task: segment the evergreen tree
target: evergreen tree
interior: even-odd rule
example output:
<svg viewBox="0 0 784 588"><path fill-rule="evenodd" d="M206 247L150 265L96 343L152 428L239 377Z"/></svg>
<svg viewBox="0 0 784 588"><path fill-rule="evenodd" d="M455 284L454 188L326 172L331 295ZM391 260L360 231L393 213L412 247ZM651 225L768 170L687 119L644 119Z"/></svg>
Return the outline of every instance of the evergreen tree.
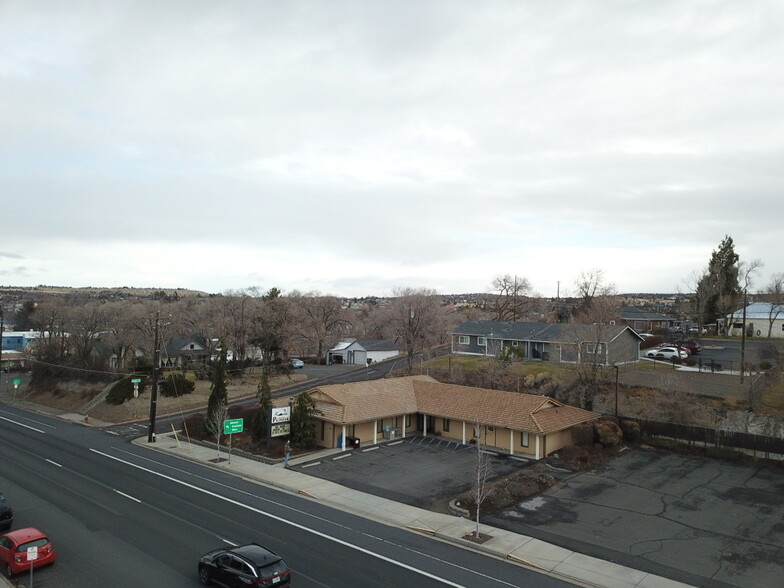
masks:
<svg viewBox="0 0 784 588"><path fill-rule="evenodd" d="M206 421L210 432L217 437L221 431L216 430L219 424L219 420L218 415L225 412L228 401L227 390L227 382L228 376L226 347L221 343L221 351L218 363L213 370L211 388L211 393L208 401Z"/></svg>
<svg viewBox="0 0 784 588"><path fill-rule="evenodd" d="M316 408L314 400L307 392L303 392L296 397L292 410L291 421L291 442L293 446L304 449L309 449L316 446L316 419L313 417L324 414Z"/></svg>
<svg viewBox="0 0 784 588"><path fill-rule="evenodd" d="M698 283L698 292L702 292L706 296L704 324L714 323L718 320L727 320L726 316L736 310L741 298L741 289L739 281L739 256L735 253L733 239L727 234L720 244L718 249L713 251L707 270Z"/></svg>
<svg viewBox="0 0 784 588"><path fill-rule="evenodd" d="M267 436L267 420L272 404L271 390L268 378L268 370L264 369L261 380L258 386L256 395L258 401L257 410L253 415L251 433L253 440L258 443Z"/></svg>

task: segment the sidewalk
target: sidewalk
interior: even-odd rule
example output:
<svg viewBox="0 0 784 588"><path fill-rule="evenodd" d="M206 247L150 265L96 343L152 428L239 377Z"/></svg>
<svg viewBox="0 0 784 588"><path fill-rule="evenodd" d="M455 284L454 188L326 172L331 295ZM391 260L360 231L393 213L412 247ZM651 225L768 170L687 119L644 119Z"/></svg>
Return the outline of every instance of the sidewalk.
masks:
<svg viewBox="0 0 784 588"><path fill-rule="evenodd" d="M463 537L475 531L476 523L468 519L433 512L353 490L337 484L285 468L281 464L271 465L232 455L230 464L226 461L215 464L216 449L178 441L170 434L158 436L156 444L148 444L145 437L135 440L134 444L173 455L249 478L261 484L302 495L340 509L387 524L404 528L511 561L581 586L611 588L684 588L688 585L571 551L527 536L480 524L480 533L490 535L490 539L480 545ZM290 465L313 461L314 454L292 459ZM328 450L319 454L326 459L340 450ZM221 451L221 457L228 459L228 453Z"/></svg>

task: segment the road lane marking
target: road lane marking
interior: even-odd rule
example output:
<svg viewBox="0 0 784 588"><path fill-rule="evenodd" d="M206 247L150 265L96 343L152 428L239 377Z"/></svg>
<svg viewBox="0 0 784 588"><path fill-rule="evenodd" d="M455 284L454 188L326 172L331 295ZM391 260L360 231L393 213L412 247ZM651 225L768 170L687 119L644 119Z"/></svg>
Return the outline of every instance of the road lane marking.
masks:
<svg viewBox="0 0 784 588"><path fill-rule="evenodd" d="M63 467L62 465L58 463L47 458L45 461L51 464L61 468Z"/></svg>
<svg viewBox="0 0 784 588"><path fill-rule="evenodd" d="M221 542L222 541L233 547L238 547L238 544L228 540L229 539L221 538Z"/></svg>
<svg viewBox="0 0 784 588"><path fill-rule="evenodd" d="M116 493L137 503L141 504L142 501L136 498L116 489L113 489Z"/></svg>
<svg viewBox="0 0 784 588"><path fill-rule="evenodd" d="M11 415L18 419L22 419L40 426L52 429L57 429L57 426L21 415L17 415L11 412L7 411L1 411L2 413L10 416Z"/></svg>
<svg viewBox="0 0 784 588"><path fill-rule="evenodd" d="M296 528L360 552L426 577L454 588L467 588L467 587L450 581L433 574L348 542L299 524L285 518L274 515L240 502L175 478L105 453L90 447L90 451L107 458L146 472L205 494L272 519L276 521Z"/></svg>
<svg viewBox="0 0 784 588"><path fill-rule="evenodd" d="M0 416L0 419L19 426L38 432L42 434L46 434L45 431L36 428L7 418L5 417Z"/></svg>
<svg viewBox="0 0 784 588"><path fill-rule="evenodd" d="M298 509L286 504L261 496L195 473L191 472L121 449L115 449L121 453L132 457L176 472L180 474L195 478L201 481L245 495L254 500L265 502L280 508L293 511L301 515L316 519L323 523L390 545L397 549L401 549L421 557L435 561L443 565L464 571L468 574L477 576L491 580L499 584L516 588L516 585L480 572L475 569L468 568L447 560L439 558L428 553L417 550L351 527L306 511ZM403 443L402 439L399 443Z"/></svg>

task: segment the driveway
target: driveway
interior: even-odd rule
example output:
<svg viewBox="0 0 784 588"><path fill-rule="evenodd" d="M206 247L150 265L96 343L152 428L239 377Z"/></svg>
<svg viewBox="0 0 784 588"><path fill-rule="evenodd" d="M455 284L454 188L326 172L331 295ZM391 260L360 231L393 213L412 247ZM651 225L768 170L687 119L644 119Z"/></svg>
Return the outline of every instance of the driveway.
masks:
<svg viewBox="0 0 784 588"><path fill-rule="evenodd" d="M520 503L516 508L483 519L485 523L550 541L578 551L700 586L784 587L784 469L738 464L706 458L641 449L628 451L600 471L578 474L538 496Z"/></svg>
<svg viewBox="0 0 784 588"><path fill-rule="evenodd" d="M296 470L364 492L418 507L429 509L436 500L471 489L475 475L476 452L474 446L468 446L434 437L415 436L367 448L332 455L318 461L297 465ZM531 465L532 461L504 454L497 454L491 460L491 478L502 477Z"/></svg>

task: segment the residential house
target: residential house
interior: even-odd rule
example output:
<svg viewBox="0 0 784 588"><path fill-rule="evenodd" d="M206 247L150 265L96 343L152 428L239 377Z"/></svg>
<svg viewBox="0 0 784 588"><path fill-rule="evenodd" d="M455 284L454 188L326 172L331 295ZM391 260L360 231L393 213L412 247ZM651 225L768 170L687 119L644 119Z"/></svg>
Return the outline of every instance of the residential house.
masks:
<svg viewBox="0 0 784 588"><path fill-rule="evenodd" d="M191 335L183 337L173 338L166 347L161 358L161 365L171 367L182 367L191 364L206 364L211 360L214 352L211 348L209 342L206 338L199 335Z"/></svg>
<svg viewBox="0 0 784 588"><path fill-rule="evenodd" d="M345 439L355 437L364 445L374 445L390 439L417 434L434 434L466 444L481 438L482 443L513 455L540 459L572 443L571 427L597 419L599 414L567 405L543 396L440 383L428 376L405 377L317 387L308 391L322 415L316 417L318 421L316 435L319 445L331 448L346 448ZM276 404L284 403L286 399L277 399Z"/></svg>
<svg viewBox="0 0 784 588"><path fill-rule="evenodd" d="M399 346L393 341L389 340L347 340L338 344L327 352L327 363L367 365L368 363L379 362L394 357L400 354Z"/></svg>
<svg viewBox="0 0 784 588"><path fill-rule="evenodd" d="M747 336L780 338L784 337L784 305L776 305L766 302L755 302L745 307L745 324L744 320L744 313L742 308L729 315L729 336L741 336L745 327Z"/></svg>
<svg viewBox="0 0 784 588"><path fill-rule="evenodd" d="M656 331L666 330L675 325L679 321L661 313L648 311L638 307L624 307L620 311L615 324L629 326L638 333L653 333Z"/></svg>
<svg viewBox="0 0 784 588"><path fill-rule="evenodd" d="M642 340L632 328L622 325L596 325L565 323L467 321L450 333L452 353L461 354L494 356L507 349L526 359L534 359L564 363L587 363L607 366L639 361L639 345Z"/></svg>

